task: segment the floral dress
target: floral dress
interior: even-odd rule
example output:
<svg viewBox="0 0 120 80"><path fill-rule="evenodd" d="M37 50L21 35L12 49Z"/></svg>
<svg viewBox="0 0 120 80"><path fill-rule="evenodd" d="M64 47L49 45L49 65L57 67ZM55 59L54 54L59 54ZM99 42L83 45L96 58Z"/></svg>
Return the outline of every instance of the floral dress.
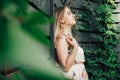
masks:
<svg viewBox="0 0 120 80"><path fill-rule="evenodd" d="M72 65L72 66L68 72L65 72L63 71L64 76L67 78L74 80L88 80L88 76L84 65L83 62L85 62L84 53L83 49L80 47L78 47L77 53L75 59L75 63L77 64Z"/></svg>

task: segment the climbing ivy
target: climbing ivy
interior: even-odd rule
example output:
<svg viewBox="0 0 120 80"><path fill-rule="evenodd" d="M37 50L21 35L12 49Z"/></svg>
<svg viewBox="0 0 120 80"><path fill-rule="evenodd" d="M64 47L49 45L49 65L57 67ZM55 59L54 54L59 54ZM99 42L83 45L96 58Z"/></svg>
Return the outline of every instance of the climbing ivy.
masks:
<svg viewBox="0 0 120 80"><path fill-rule="evenodd" d="M81 30L88 31L95 31L98 33L92 33L90 36L91 38L96 40L102 44L98 44L98 46L96 46L86 49L88 48L83 49L85 50L86 62L86 67L88 72L89 78L91 80L119 80L120 78L120 63L118 61L117 53L114 49L118 44L119 43L118 38L117 27L114 25L112 24L115 22L115 18L113 14L113 10L117 7L114 0L86 0L85 4L82 4L81 8L84 10L79 14L77 14L80 19L82 19L77 23L81 23L79 25Z"/></svg>

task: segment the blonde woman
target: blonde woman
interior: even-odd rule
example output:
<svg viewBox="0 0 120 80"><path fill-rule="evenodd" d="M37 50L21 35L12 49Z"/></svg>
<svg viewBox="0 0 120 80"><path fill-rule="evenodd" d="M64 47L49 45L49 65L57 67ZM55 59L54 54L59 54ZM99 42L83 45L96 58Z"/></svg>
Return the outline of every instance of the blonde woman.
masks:
<svg viewBox="0 0 120 80"><path fill-rule="evenodd" d="M63 6L65 7L58 7L55 11L55 18L54 35L54 41L56 52L57 57L58 61L58 64L62 67L63 73L65 77L73 80L88 80L88 76L86 71L85 69L84 62L85 62L83 49L79 46L75 39L72 35L71 31L71 27L76 23L75 19L75 15L73 14L68 6Z"/></svg>

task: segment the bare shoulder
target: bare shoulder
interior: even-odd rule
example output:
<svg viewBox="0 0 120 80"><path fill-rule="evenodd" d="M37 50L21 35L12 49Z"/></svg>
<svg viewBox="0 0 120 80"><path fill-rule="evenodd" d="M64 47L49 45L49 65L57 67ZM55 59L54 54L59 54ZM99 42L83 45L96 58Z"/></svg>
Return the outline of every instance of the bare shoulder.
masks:
<svg viewBox="0 0 120 80"><path fill-rule="evenodd" d="M65 37L64 36L60 34L60 35L57 36L56 41L65 40Z"/></svg>
<svg viewBox="0 0 120 80"><path fill-rule="evenodd" d="M66 44L67 43L64 36L62 35L58 35L56 39L56 43L59 44Z"/></svg>
<svg viewBox="0 0 120 80"><path fill-rule="evenodd" d="M57 37L57 39L65 39L65 37L61 34L60 33Z"/></svg>

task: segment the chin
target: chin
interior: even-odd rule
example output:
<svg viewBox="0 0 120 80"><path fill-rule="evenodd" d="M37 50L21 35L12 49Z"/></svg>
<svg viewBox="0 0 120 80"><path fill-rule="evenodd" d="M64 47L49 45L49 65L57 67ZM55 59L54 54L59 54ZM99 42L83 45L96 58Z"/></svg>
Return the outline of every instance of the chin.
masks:
<svg viewBox="0 0 120 80"><path fill-rule="evenodd" d="M68 25L72 26L76 24L75 20L74 22L73 22Z"/></svg>
<svg viewBox="0 0 120 80"><path fill-rule="evenodd" d="M72 24L75 25L77 23L75 22Z"/></svg>
<svg viewBox="0 0 120 80"><path fill-rule="evenodd" d="M76 25L74 24L76 23L72 24L70 25L72 26Z"/></svg>

